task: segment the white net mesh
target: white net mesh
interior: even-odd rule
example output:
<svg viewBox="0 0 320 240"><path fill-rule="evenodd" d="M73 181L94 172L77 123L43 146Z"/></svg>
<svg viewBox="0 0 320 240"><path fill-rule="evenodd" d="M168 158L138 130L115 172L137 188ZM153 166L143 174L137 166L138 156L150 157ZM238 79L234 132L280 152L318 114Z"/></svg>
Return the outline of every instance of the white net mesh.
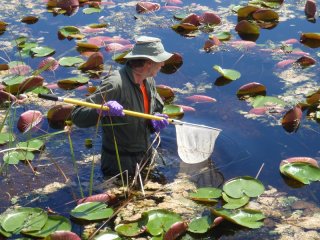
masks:
<svg viewBox="0 0 320 240"><path fill-rule="evenodd" d="M180 125L175 125L177 141L178 151L179 156L184 162L192 164L201 162L207 160L211 155L213 151L216 139L218 136L221 130L219 129L202 126L199 126L184 124Z"/></svg>

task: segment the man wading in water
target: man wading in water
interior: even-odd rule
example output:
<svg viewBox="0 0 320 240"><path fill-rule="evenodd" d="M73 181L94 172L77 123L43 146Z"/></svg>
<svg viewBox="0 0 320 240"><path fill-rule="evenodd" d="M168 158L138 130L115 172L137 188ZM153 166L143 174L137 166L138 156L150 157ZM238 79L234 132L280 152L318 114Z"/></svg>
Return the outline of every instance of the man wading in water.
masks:
<svg viewBox="0 0 320 240"><path fill-rule="evenodd" d="M109 111L102 111L81 106L77 106L72 113L72 122L79 127L83 128L95 126L100 116L103 127L101 158L101 169L105 176L112 176L116 175L120 172L117 159L116 148L117 147L119 155L121 167L121 171L127 170L130 176L134 176L137 168L137 163L140 167L150 160L154 151L151 146L151 133L158 132L169 124L167 115L162 114L163 102L156 90L156 86L154 78L164 64L173 54L166 52L159 38L141 36L137 40L131 52L124 57L127 61L125 65L118 71L116 71L102 81L101 86L91 95L85 99L88 102L105 105L109 107ZM123 113L123 109L165 117L163 120L150 120L131 116L127 116Z"/></svg>

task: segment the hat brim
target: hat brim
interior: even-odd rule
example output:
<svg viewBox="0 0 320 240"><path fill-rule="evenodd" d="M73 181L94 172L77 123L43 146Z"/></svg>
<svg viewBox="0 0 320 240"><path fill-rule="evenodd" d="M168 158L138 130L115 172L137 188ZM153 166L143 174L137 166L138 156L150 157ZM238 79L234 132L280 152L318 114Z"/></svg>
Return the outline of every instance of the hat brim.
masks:
<svg viewBox="0 0 320 240"><path fill-rule="evenodd" d="M174 55L175 54L173 54L166 52L161 53L156 56L144 55L136 55L131 53L133 52L129 52L128 54L123 57L123 58L128 59L149 59L153 61L158 63L160 62L164 62Z"/></svg>

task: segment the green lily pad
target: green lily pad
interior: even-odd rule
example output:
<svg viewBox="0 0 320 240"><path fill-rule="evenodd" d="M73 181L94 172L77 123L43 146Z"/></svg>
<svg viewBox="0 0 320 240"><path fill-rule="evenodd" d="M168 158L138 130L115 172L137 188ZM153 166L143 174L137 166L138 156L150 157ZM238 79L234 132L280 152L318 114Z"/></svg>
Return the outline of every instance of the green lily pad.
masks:
<svg viewBox="0 0 320 240"><path fill-rule="evenodd" d="M42 140L38 139L34 139L26 142L21 142L17 144L18 149L19 148L23 148L24 150L31 151L31 152L34 151L38 151L44 146L44 142Z"/></svg>
<svg viewBox="0 0 320 240"><path fill-rule="evenodd" d="M255 108L259 107L272 106L280 106L284 107L286 104L285 102L278 98L269 96L263 96L259 95L259 96L253 98L251 102L252 106Z"/></svg>
<svg viewBox="0 0 320 240"><path fill-rule="evenodd" d="M45 224L48 218L48 217L47 213L43 210L39 208L35 208L21 207L22 208L15 209L11 211L10 211L4 215L1 221L1 226L6 232L17 233L27 231L37 231L41 229Z"/></svg>
<svg viewBox="0 0 320 240"><path fill-rule="evenodd" d="M163 109L163 113L168 115L170 117L168 118L172 118L181 119L184 115L184 111L182 107L180 106L169 104L170 105L165 105Z"/></svg>
<svg viewBox="0 0 320 240"><path fill-rule="evenodd" d="M89 82L90 79L86 77L80 76L79 76L75 78L71 78L58 80L57 85L61 88L65 90L71 90L76 88Z"/></svg>
<svg viewBox="0 0 320 240"><path fill-rule="evenodd" d="M91 7L83 9L83 13L86 14L98 13L102 11L104 9L100 8Z"/></svg>
<svg viewBox="0 0 320 240"><path fill-rule="evenodd" d="M38 87L37 87L33 89L28 90L25 92L31 92L35 94L40 94L38 93L45 94L51 93L50 89L44 86L40 86Z"/></svg>
<svg viewBox="0 0 320 240"><path fill-rule="evenodd" d="M259 180L249 176L245 176L243 177L239 177L231 179L224 183L223 187L223 191L229 196L233 198L241 198L245 195L249 197L256 197L262 194L265 190L264 186Z"/></svg>
<svg viewBox="0 0 320 240"><path fill-rule="evenodd" d="M6 152L3 156L3 161L7 164L11 165L15 165L19 163L21 159L22 161L23 159L23 157L20 152L16 151L9 151L11 152Z"/></svg>
<svg viewBox="0 0 320 240"><path fill-rule="evenodd" d="M7 142L14 141L15 139L14 135L11 133L0 133L0 145L6 144Z"/></svg>
<svg viewBox="0 0 320 240"><path fill-rule="evenodd" d="M31 49L31 53L32 53L34 57L41 57L48 56L54 53L55 51L55 50L49 47L36 47Z"/></svg>
<svg viewBox="0 0 320 240"><path fill-rule="evenodd" d="M217 32L217 33L213 35L216 37L221 41L225 41L230 40L230 39L232 35L230 32ZM210 35L209 38L211 39L214 37Z"/></svg>
<svg viewBox="0 0 320 240"><path fill-rule="evenodd" d="M191 198L193 200L205 202L217 202L217 198L221 197L222 190L217 188L210 187L206 187L204 188L200 188L194 193L189 193L189 198Z"/></svg>
<svg viewBox="0 0 320 240"><path fill-rule="evenodd" d="M24 80L25 78L24 76L10 75L7 76L2 79L2 83L3 83L7 86L12 86L21 84Z"/></svg>
<svg viewBox="0 0 320 240"><path fill-rule="evenodd" d="M263 226L263 222L259 221L265 218L264 214L260 211L249 209L230 210L222 209L213 209L212 211L215 215L223 217L225 219L242 226L254 229L259 228Z"/></svg>
<svg viewBox="0 0 320 240"><path fill-rule="evenodd" d="M224 69L217 65L216 65L212 68L215 70L220 73L223 77L228 79L231 80L235 80L241 77L240 71L239 73L238 71L231 69Z"/></svg>
<svg viewBox="0 0 320 240"><path fill-rule="evenodd" d="M202 216L204 217L200 217L192 219L190 223L188 225L188 231L194 233L198 233L200 234L205 233L211 228L213 224L213 220L211 217L207 216Z"/></svg>
<svg viewBox="0 0 320 240"><path fill-rule="evenodd" d="M320 168L314 166L307 163L297 162L293 163L291 163L282 165L280 168L280 172L285 175L294 179L304 184L309 184L314 181L320 181Z"/></svg>
<svg viewBox="0 0 320 240"><path fill-rule="evenodd" d="M73 218L81 220L95 221L98 220L106 219L112 216L113 212L113 209L109 208L108 207L105 203L99 202L85 202L87 203L80 204L73 209L70 213Z"/></svg>
<svg viewBox="0 0 320 240"><path fill-rule="evenodd" d="M147 226L146 224L147 229L146 229L151 235L156 236L160 235L167 231L171 226L173 224L177 222L182 220L181 216L173 212L164 209L161 209L157 210L151 210L142 214L142 216L147 218Z"/></svg>
<svg viewBox="0 0 320 240"><path fill-rule="evenodd" d="M119 240L123 239L116 233L110 232L104 232L100 233L94 237L94 240Z"/></svg>
<svg viewBox="0 0 320 240"><path fill-rule="evenodd" d="M225 209L236 209L241 207L245 205L249 202L250 198L248 196L244 195L240 198L233 198L229 197L226 193L223 192L222 194L223 200L227 203L223 205L224 210Z"/></svg>
<svg viewBox="0 0 320 240"><path fill-rule="evenodd" d="M75 66L74 65L83 63L85 61L81 58L77 57L63 57L61 58L60 58L58 62L59 62L59 65L67 67Z"/></svg>
<svg viewBox="0 0 320 240"><path fill-rule="evenodd" d="M145 231L145 222L143 221L137 221L139 222L135 222L126 224L120 224L115 227L115 231L120 235L128 237L133 237L137 236Z"/></svg>
<svg viewBox="0 0 320 240"><path fill-rule="evenodd" d="M38 231L32 231L24 232L25 235L31 236L39 238L44 238L48 236L52 233L56 231L71 231L71 224L70 220L62 216L55 215L57 216L48 216L48 219L43 227Z"/></svg>
<svg viewBox="0 0 320 240"><path fill-rule="evenodd" d="M58 33L64 38L72 39L73 38L79 39L83 38L81 34L81 32L77 27L71 26L66 26L59 29Z"/></svg>

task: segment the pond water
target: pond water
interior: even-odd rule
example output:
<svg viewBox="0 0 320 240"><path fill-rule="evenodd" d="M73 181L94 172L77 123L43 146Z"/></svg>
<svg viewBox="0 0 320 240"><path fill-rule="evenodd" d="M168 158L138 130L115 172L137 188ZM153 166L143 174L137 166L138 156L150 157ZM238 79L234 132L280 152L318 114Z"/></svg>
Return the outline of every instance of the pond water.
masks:
<svg viewBox="0 0 320 240"><path fill-rule="evenodd" d="M233 46L230 42L242 39L234 29L237 22L237 14L231 10L237 5L247 5L247 1L192 1L184 0L175 4L179 9L161 9L153 13L137 14L135 10L135 2L114 0L112 4L105 4L101 13L83 14L83 6L73 15L55 15L46 11L46 2L33 0L20 2L16 1L0 7L0 20L9 23L8 29L0 37L0 64L9 61L23 61L35 70L42 58L20 58L16 47L10 47L10 43L22 35L41 44L55 49L54 57L58 59L64 56L80 56L75 46L75 40L59 40L57 36L58 29L63 26L74 26L81 27L92 23L105 22L109 24L104 33L87 33L87 38L98 36L120 36L132 42L137 35L148 35L161 38L166 49L171 52L179 53L183 58L183 65L173 74L159 73L156 79L157 83L169 86L176 90L174 103L193 107L196 111L186 111L182 120L188 122L210 126L223 129L217 140L212 157L216 179L198 179L198 184L204 186L208 184L218 186L225 180L239 176L258 176L265 186L271 186L295 196L320 204L319 182L315 182L309 185L294 185L280 174L279 167L281 160L293 157L309 157L320 160L319 136L319 123L303 115L299 128L293 132L286 131L281 125L281 120L285 113L297 103L305 100L306 94L319 88L319 68L318 63L307 68L277 67L277 63L285 59L296 59L301 56L275 52L270 49L280 49L284 41L291 39L299 40L292 44L292 48L301 50L318 61L318 50L299 43L300 34L304 32L319 32L319 23L308 21L304 13L304 1L286 0L281 8L276 10L281 18L278 25L271 29L262 29L254 47ZM37 167L41 175L35 176L28 166L20 165L7 169L7 175L1 176L1 212L11 205L13 201L12 197L24 194L52 182L65 180L54 166L57 162L67 176L76 182L67 134L59 134L47 140L45 152L38 159L45 159ZM247 102L239 99L236 94L240 87L251 82L257 82L266 86L268 96L278 97L287 103L283 112L252 116L247 113L253 107ZM158 150L167 164L159 167L168 182L173 181L179 172L184 171L196 176L197 168L182 163L177 154L176 139L174 126L170 126L161 133L161 143ZM172 17L176 14L188 13L200 14L208 10L212 10L223 19L221 25L215 26L212 32L200 32L195 36L184 36L172 30L171 26L179 22ZM84 140L95 136L95 129L74 129L71 135L76 159L82 160L86 157L99 154L100 146L100 130L94 140L94 147L89 149L84 146ZM67 190L59 190L46 199L33 199L29 196L22 202L31 206L49 207L48 198L55 199L50 203L50 208L66 214L70 206L65 202L72 201L74 193ZM56 71L41 74L49 85L55 83L60 79L77 76L76 68L59 67ZM203 51L204 43L211 35L223 31L231 32L232 38L210 52ZM221 84L217 79L221 76L212 67L218 65L225 69L234 69L242 74L239 79ZM84 98L87 90L63 90L58 88L52 90L55 95ZM105 74L111 67L116 68L122 66L112 60L113 53L108 52L102 47L100 51L105 57ZM217 102L196 103L186 100L191 95L203 95L215 98ZM90 174L90 164L82 164L79 168L80 181L88 182ZM17 116L27 109L37 109L44 112L49 108L32 103L16 108ZM23 24L18 20L27 15L37 15L41 18L34 24ZM98 164L95 168L95 181L102 182ZM56 131L45 122L41 129L51 133ZM95 85L101 83L99 79L89 80ZM166 1L156 1L163 7ZM20 135L19 139L26 139L27 135ZM21 134L14 129L17 135ZM38 132L34 135L44 134Z"/></svg>

